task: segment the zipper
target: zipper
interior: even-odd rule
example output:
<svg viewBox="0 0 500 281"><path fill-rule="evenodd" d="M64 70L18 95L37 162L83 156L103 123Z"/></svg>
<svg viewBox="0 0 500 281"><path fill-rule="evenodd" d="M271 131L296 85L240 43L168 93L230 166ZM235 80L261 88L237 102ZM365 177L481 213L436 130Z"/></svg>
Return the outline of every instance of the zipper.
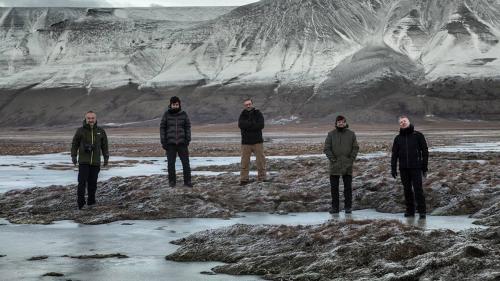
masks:
<svg viewBox="0 0 500 281"><path fill-rule="evenodd" d="M407 156L406 160L407 164L407 168L409 168L409 154L408 139L408 135L405 136L406 144L406 152Z"/></svg>
<svg viewBox="0 0 500 281"><path fill-rule="evenodd" d="M178 119L176 116L176 145L178 145Z"/></svg>
<svg viewBox="0 0 500 281"><path fill-rule="evenodd" d="M91 127L91 144L94 145L94 140L93 127ZM90 165L92 165L93 155L93 148L91 152Z"/></svg>

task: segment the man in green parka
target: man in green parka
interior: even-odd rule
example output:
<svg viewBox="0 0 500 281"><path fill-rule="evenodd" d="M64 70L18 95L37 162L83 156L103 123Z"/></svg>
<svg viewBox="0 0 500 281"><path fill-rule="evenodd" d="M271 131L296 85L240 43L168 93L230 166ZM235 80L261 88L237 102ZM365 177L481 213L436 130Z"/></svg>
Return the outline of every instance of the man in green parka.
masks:
<svg viewBox="0 0 500 281"><path fill-rule="evenodd" d="M96 114L92 111L88 111L85 115L85 119L83 122L83 126L78 129L77 130L73 138L71 152L72 161L74 165L79 164L77 198L78 208L82 209L85 204L90 205L95 205L95 196L97 185L97 180L100 169L101 159L101 150L104 159L103 166L107 166L109 157L108 144L107 136L103 128L97 126ZM87 201L85 201L85 194L87 188Z"/></svg>
<svg viewBox="0 0 500 281"><path fill-rule="evenodd" d="M339 180L341 175L344 186L344 205L345 213L348 214L352 213L352 178L353 164L356 158L359 148L355 133L348 129L348 125L344 116L340 115L336 117L335 130L330 131L325 141L324 152L329 160L330 162L330 179L332 202L332 207L330 211L331 214L339 213Z"/></svg>

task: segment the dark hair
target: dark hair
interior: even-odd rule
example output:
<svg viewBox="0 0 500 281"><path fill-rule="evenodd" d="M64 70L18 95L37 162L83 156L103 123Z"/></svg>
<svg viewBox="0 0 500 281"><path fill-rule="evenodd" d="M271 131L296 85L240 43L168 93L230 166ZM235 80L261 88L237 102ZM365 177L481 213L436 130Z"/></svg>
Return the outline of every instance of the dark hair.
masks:
<svg viewBox="0 0 500 281"><path fill-rule="evenodd" d="M243 101L243 102L250 101L253 103L253 102L252 98L245 98Z"/></svg>
<svg viewBox="0 0 500 281"><path fill-rule="evenodd" d="M337 122L343 120L345 121L346 119L344 116L340 115L337 116L335 121Z"/></svg>
<svg viewBox="0 0 500 281"><path fill-rule="evenodd" d="M401 115L398 117L398 121L399 120L403 118L405 118L409 120L409 117L406 115Z"/></svg>
<svg viewBox="0 0 500 281"><path fill-rule="evenodd" d="M179 98L180 97L174 96L173 95L170 99L170 105L174 103L178 103L180 104L181 102Z"/></svg>

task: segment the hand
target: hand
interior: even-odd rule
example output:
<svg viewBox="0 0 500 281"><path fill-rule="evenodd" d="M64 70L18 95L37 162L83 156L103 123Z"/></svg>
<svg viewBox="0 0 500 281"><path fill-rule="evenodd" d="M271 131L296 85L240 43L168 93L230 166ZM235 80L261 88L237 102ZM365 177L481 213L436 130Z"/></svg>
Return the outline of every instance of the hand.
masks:
<svg viewBox="0 0 500 281"><path fill-rule="evenodd" d="M72 161L73 165L75 165L76 167L77 161L77 157L72 157Z"/></svg>
<svg viewBox="0 0 500 281"><path fill-rule="evenodd" d="M107 167L108 165L108 160L104 160L103 165L103 167Z"/></svg>
<svg viewBox="0 0 500 281"><path fill-rule="evenodd" d="M427 173L428 172L424 171L423 170L422 175L424 179L427 178Z"/></svg>
<svg viewBox="0 0 500 281"><path fill-rule="evenodd" d="M397 177L397 171L393 170L392 172L391 170L391 175L395 180Z"/></svg>

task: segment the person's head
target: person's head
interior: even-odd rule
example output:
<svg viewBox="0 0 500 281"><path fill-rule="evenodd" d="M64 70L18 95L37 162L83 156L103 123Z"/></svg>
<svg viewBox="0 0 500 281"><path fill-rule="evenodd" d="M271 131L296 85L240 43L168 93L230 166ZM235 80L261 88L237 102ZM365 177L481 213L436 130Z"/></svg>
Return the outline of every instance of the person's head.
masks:
<svg viewBox="0 0 500 281"><path fill-rule="evenodd" d="M344 116L340 115L338 117L337 115L335 122L335 126L339 128L345 128L347 124L346 119Z"/></svg>
<svg viewBox="0 0 500 281"><path fill-rule="evenodd" d="M96 118L96 114L92 111L88 111L85 115L85 120L88 125L93 126L95 125L97 120Z"/></svg>
<svg viewBox="0 0 500 281"><path fill-rule="evenodd" d="M170 98L170 103L169 107L173 109L179 109L181 105L181 101L180 100L177 96L174 96Z"/></svg>
<svg viewBox="0 0 500 281"><path fill-rule="evenodd" d="M248 98L249 99L245 99L243 103L244 109L249 110L251 110L253 107L253 103L252 99Z"/></svg>
<svg viewBox="0 0 500 281"><path fill-rule="evenodd" d="M410 126L410 122L409 118L405 115L403 115L399 117L399 122L400 128L405 129L409 127Z"/></svg>

